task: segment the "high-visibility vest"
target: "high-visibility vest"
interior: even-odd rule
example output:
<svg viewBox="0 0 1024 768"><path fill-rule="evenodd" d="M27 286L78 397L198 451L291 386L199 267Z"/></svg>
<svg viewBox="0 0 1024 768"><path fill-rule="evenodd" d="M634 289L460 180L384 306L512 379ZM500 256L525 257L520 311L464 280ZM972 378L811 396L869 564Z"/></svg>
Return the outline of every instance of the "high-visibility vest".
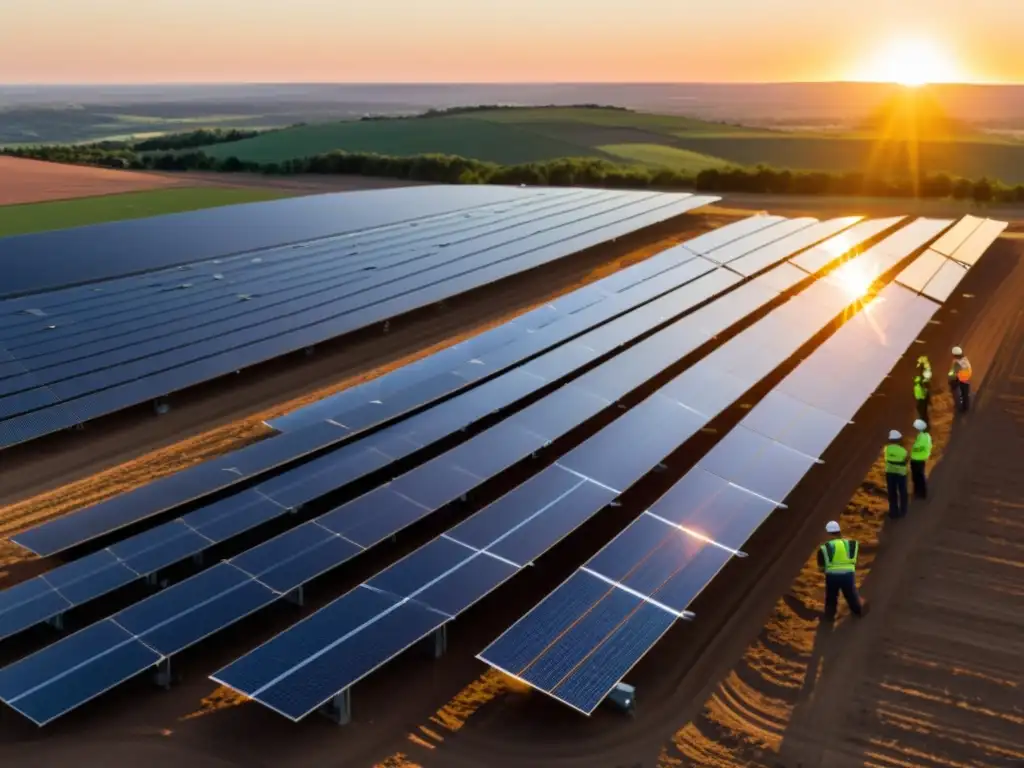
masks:
<svg viewBox="0 0 1024 768"><path fill-rule="evenodd" d="M932 439L929 433L925 432L919 432L911 449L911 460L916 461L927 461L930 457L932 446Z"/></svg>
<svg viewBox="0 0 1024 768"><path fill-rule="evenodd" d="M914 398L919 401L928 399L928 390L926 385L923 381L922 376L919 375L914 378Z"/></svg>
<svg viewBox="0 0 1024 768"><path fill-rule="evenodd" d="M907 470L906 462L908 455L906 449L900 445L895 443L887 444L884 452L884 456L886 465L885 470L887 474L907 475Z"/></svg>
<svg viewBox="0 0 1024 768"><path fill-rule="evenodd" d="M956 377L960 382L965 383L969 382L972 372L971 364L967 358L964 356L954 360L949 375L950 378Z"/></svg>
<svg viewBox="0 0 1024 768"><path fill-rule="evenodd" d="M855 571L859 547L855 540L841 539L834 539L821 546L826 573L851 573Z"/></svg>

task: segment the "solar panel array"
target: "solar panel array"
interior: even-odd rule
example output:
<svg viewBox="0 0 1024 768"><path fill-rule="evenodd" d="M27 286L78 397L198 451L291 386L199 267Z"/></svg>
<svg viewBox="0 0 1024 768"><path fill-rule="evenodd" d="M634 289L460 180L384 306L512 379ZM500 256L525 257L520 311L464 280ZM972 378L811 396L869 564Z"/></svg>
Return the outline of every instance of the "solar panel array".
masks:
<svg viewBox="0 0 1024 768"><path fill-rule="evenodd" d="M553 592L479 654L480 660L589 715L654 644L681 618L694 618L687 608L773 512L785 500L874 391L940 306L893 282L812 353L744 417L706 456L661 498ZM933 260L929 250L907 267L912 274Z"/></svg>
<svg viewBox="0 0 1024 768"><path fill-rule="evenodd" d="M480 208L462 217L420 221L384 231L372 230L299 247L292 246L54 292L0 302L0 348L7 359L0 363L0 448L38 438L384 321L677 216L718 198L656 193L545 190L523 200Z"/></svg>
<svg viewBox="0 0 1024 768"><path fill-rule="evenodd" d="M428 544L213 676L294 720L330 700L408 646L439 629L590 519L857 301L856 290L891 270L946 229L933 248L950 239L950 222L920 219L896 230L902 218L857 223L857 217L827 221L760 216L709 233L525 315L502 328L281 421L281 435L20 536L19 542L39 551L63 551L244 482L244 489L0 593L0 637L7 636L232 539L416 454L489 415L501 413L501 421L351 501L306 522L297 519L285 533L203 571L0 670L0 700L42 725L279 599L476 489L602 413L617 416L610 424L553 463L533 464L534 477ZM554 656L531 659L546 670L581 659L549 692L584 711L608 679L619 679L655 640L666 619L685 615L685 587L697 594L717 561L695 549L688 577L673 573L673 589L659 596L650 581L674 563L659 554L646 558L635 584L613 570L654 547L648 519L720 551L782 501L845 423L841 411L875 388L862 380L823 395L810 385L841 368L838 359L814 357L843 337L855 358L863 347L867 364L891 367L938 305L893 284L876 301L840 328L719 443L744 461L723 462L716 446L676 487L699 471L714 481L686 489L687 494L745 487L761 502L727 505L723 513L673 524L675 509L649 510L610 544L615 556L577 571L612 592L604 603L591 586L578 588L559 620L587 600L605 620L623 610L622 595L639 602L625 616L634 634L583 632ZM610 410L615 403L795 286L807 286L628 410ZM860 244L892 229L888 236L815 282L811 277ZM881 353L866 333L880 328L888 334ZM971 229L952 248L970 258ZM592 629L606 626L581 608L580 620ZM706 522L724 525L701 538L697 529ZM509 632L564 592L565 584ZM756 469L750 478L729 475L747 464ZM499 645L515 650L505 633L480 658ZM764 471L759 451L778 465Z"/></svg>
<svg viewBox="0 0 1024 768"><path fill-rule="evenodd" d="M184 471L134 491L20 533L12 540L39 555L49 556L232 485L352 437L383 422L514 368L529 358L551 351L558 345L573 339L586 346L580 336L715 269L715 264L680 246L572 293L470 341L442 351L328 400L292 415L285 434ZM756 236L759 229L775 223L775 219L755 217L715 230L725 242ZM692 301L703 301L741 279L726 270L719 270L694 287ZM807 232L820 239L848 225L857 219L849 218L807 226Z"/></svg>
<svg viewBox="0 0 1024 768"><path fill-rule="evenodd" d="M635 360L612 393L605 379L624 359L619 356L434 461L365 496L146 600L146 615L159 617L160 632L173 632L177 642L196 642L207 634L208 626L196 617L197 605L204 606L202 617L217 611L223 627L263 605L256 593L271 601L413 522L608 406L611 401L684 354L683 339L692 349L775 296L790 283L773 275L762 283L739 287L726 309L713 303L624 352ZM56 612L88 601L141 576L180 560L365 474L425 438L433 423L439 436L507 403L508 379L537 385L572 370L579 362L614 349L740 281L740 277L678 247L667 253L655 271L660 297L501 377L359 442L278 476L262 484L74 562L4 593L0 622L4 635L18 632ZM649 297L653 284L649 263L622 272L602 288L627 287L613 296ZM70 639L45 650L46 668L63 680L67 662L88 677L91 658L80 659ZM88 646L105 667L124 658L123 676L133 675L131 663L149 665L149 657L131 643L113 647ZM52 692L43 684L37 697L14 704L42 723L78 702L65 699L54 705ZM852 229L850 237L862 240L878 232L871 222ZM100 692L84 684L69 695L90 697ZM601 398L581 387L589 380L605 394ZM678 290L663 292L673 278L684 282ZM237 574L244 574L256 584L243 587ZM819 231L823 234L841 228L833 222ZM120 637L116 632L103 635L110 640ZM80 526L75 541L84 538ZM109 526L111 516L100 517ZM121 626L119 614L111 620Z"/></svg>
<svg viewBox="0 0 1024 768"><path fill-rule="evenodd" d="M819 290L832 284L828 276L815 283L698 362L522 486L291 629L219 672L212 678L290 718L299 719L318 708L398 653L445 624L534 560L630 487L857 300L847 292ZM660 354L666 363L686 353L687 324L697 328L704 322L699 311L658 335L624 353L616 365L595 370L572 385L581 391L614 400L619 388L652 378L644 363ZM896 235L906 256L951 223L921 220L912 224L918 242ZM885 270L883 254L894 252L886 241L848 262L866 270ZM771 296L779 276L769 273L745 286L752 295ZM365 512L394 507L369 493ZM463 461L480 453L469 442ZM856 226L846 236L859 243ZM746 314L757 308L743 301ZM432 482L444 474L435 471L430 474ZM730 303L740 303L739 288ZM780 336L783 326L794 331ZM811 274L796 270L804 280Z"/></svg>

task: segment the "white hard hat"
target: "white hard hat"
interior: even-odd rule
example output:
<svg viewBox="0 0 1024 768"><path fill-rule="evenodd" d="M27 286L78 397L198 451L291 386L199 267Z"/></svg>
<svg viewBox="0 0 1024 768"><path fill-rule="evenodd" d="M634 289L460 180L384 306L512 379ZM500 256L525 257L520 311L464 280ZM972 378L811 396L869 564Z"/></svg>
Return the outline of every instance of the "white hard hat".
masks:
<svg viewBox="0 0 1024 768"><path fill-rule="evenodd" d="M838 521L829 521L826 525L825 530L829 533L840 533L840 527Z"/></svg>
<svg viewBox="0 0 1024 768"><path fill-rule="evenodd" d="M916 430L921 431L926 430L928 425L923 419L918 419L914 421L913 426Z"/></svg>
<svg viewBox="0 0 1024 768"><path fill-rule="evenodd" d="M889 433L888 439L892 441L893 440L898 440L902 439L902 435L899 431L895 430L891 430Z"/></svg>
<svg viewBox="0 0 1024 768"><path fill-rule="evenodd" d="M952 349L952 354L955 356L962 356L963 352L962 348L958 346L954 346Z"/></svg>

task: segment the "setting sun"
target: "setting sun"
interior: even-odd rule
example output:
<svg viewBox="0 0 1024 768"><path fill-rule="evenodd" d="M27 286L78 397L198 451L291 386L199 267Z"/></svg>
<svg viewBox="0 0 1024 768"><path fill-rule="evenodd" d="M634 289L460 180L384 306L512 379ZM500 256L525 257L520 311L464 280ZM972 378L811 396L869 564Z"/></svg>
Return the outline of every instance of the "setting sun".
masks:
<svg viewBox="0 0 1024 768"><path fill-rule="evenodd" d="M962 74L952 57L933 41L925 39L899 39L891 42L878 53L862 75L864 80L895 83L910 87L918 87L926 84L956 82L962 79Z"/></svg>

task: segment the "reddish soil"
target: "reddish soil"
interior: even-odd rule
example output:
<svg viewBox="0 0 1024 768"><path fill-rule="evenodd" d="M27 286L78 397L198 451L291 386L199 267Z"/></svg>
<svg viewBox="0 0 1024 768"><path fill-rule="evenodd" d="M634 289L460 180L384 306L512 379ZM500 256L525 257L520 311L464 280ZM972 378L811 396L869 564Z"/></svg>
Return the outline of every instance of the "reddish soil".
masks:
<svg viewBox="0 0 1024 768"><path fill-rule="evenodd" d="M162 188L188 186L187 180L181 177L163 176L126 171L59 164L4 156L0 156L0 205L21 204L141 191Z"/></svg>
<svg viewBox="0 0 1024 768"><path fill-rule="evenodd" d="M185 679L168 694L135 680L41 731L9 711L0 716L0 764L33 766L92 765L289 766L516 766L602 767L685 766L792 768L799 766L1011 766L1024 761L1023 646L1024 491L1019 469L1024 463L1024 308L1024 246L1007 239L986 258L921 338L940 371L949 345L962 342L971 357L980 389L972 414L953 419L947 394L937 397L932 499L896 526L886 522L878 475L879 434L913 419L905 360L818 468L746 547L752 556L730 565L694 606L698 620L674 628L627 679L638 686L639 709L632 719L603 707L588 720L536 693L515 690L497 674L488 672L472 657L624 523L589 528L462 617L450 629L448 654L436 662L409 652L355 687L353 724L341 729L318 717L296 725L214 686L205 676L417 545L407 540L317 584L305 610L282 606L243 623L178 660ZM860 623L843 616L831 632L818 628L822 581L811 560L825 521L839 514L845 531L864 542L860 577L874 612ZM215 431L146 458L1 512L36 519L122 489L166 471L161 464L220 441L225 451L235 438ZM37 456L22 467L49 466L24 487L63 477L62 465L80 474L124 458L122 445L167 445L175 434L163 419L125 433L124 428L70 449L67 458ZM194 434L203 417L236 422L237 439L288 396L283 388L264 391L265 403L205 405L191 420L186 407L174 411L181 432ZM318 383L302 368L291 373L292 393L305 392L308 400L345 386ZM462 324L492 322L530 304L524 295L484 319L457 318ZM334 362L333 376L359 377L375 366L368 358L359 364ZM570 281L539 280L533 291L553 295L591 277L579 276ZM427 329L409 347L429 343Z"/></svg>

